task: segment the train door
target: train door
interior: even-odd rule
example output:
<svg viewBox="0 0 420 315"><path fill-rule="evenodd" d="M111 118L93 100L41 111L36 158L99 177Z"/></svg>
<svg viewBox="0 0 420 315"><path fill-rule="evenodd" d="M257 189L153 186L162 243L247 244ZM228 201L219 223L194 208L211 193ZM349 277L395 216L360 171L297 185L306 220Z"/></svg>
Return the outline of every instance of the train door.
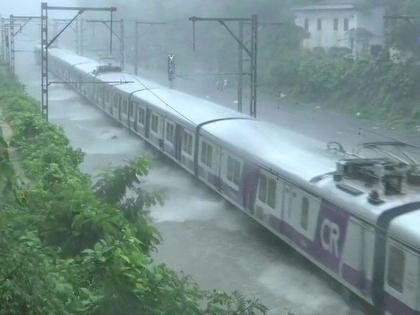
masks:
<svg viewBox="0 0 420 315"><path fill-rule="evenodd" d="M350 218L344 243L343 256L341 263L340 270L341 277L350 285L357 289L362 294L367 297L371 295L370 288L370 283L372 283L372 279L374 244L375 231L373 227L355 218Z"/></svg>
<svg viewBox="0 0 420 315"><path fill-rule="evenodd" d="M133 99L131 94L128 99L128 114L127 125L129 129L131 129L135 128L135 118L136 120L134 103Z"/></svg>
<svg viewBox="0 0 420 315"><path fill-rule="evenodd" d="M176 124L175 139L175 157L177 161L181 162L182 146L183 146L182 139L183 141L184 129L182 125Z"/></svg>
<svg viewBox="0 0 420 315"><path fill-rule="evenodd" d="M151 111L148 107L146 111L145 129L145 137L148 139L150 139L150 123Z"/></svg>
<svg viewBox="0 0 420 315"><path fill-rule="evenodd" d="M124 106L126 102L126 100L121 96L120 95L118 110L118 119L121 123L122 121L122 115Z"/></svg>
<svg viewBox="0 0 420 315"><path fill-rule="evenodd" d="M284 189L284 200L282 212L282 219L286 224L286 225L291 227L295 226L295 212L297 200L297 195L294 187L288 183L286 183Z"/></svg>
<svg viewBox="0 0 420 315"><path fill-rule="evenodd" d="M402 314L406 315L417 314L418 304L417 299L419 287L419 258L418 254L392 239L388 239L386 249L386 260L384 286L384 309L387 314L396 315Z"/></svg>
<svg viewBox="0 0 420 315"><path fill-rule="evenodd" d="M200 147L198 163L198 176L206 181L208 184L217 189L218 188L217 184L220 177L220 156L222 153L220 147L214 143L204 138L200 138L195 141L200 141Z"/></svg>
<svg viewBox="0 0 420 315"><path fill-rule="evenodd" d="M259 175L257 197L256 195L255 208L256 216L261 220L270 225L270 227L276 231L277 233L281 233L281 224L283 203L284 197L284 181L277 178L277 176L265 170L261 170Z"/></svg>
<svg viewBox="0 0 420 315"><path fill-rule="evenodd" d="M282 217L285 224L284 232L286 236L300 246L305 248L309 246L308 241L312 242L315 240L319 214L321 206L321 199L316 197L297 187L287 183L284 190L284 206L282 210Z"/></svg>
<svg viewBox="0 0 420 315"><path fill-rule="evenodd" d="M113 98L113 102L111 102L110 107L110 113L113 117L114 115L115 109L116 109L118 105L117 106L119 98L119 97L118 93L115 93Z"/></svg>

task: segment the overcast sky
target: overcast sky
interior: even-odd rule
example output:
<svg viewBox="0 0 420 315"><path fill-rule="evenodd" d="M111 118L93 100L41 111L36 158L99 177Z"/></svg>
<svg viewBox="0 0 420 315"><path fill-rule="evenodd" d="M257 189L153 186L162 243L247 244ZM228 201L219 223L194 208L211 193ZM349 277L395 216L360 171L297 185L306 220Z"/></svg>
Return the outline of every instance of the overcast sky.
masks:
<svg viewBox="0 0 420 315"><path fill-rule="evenodd" d="M3 17L7 17L11 14L18 15L40 15L41 2L45 2L40 0L0 0L0 15ZM75 5L76 1L68 0L50 0L46 1L50 5L55 5L64 6Z"/></svg>

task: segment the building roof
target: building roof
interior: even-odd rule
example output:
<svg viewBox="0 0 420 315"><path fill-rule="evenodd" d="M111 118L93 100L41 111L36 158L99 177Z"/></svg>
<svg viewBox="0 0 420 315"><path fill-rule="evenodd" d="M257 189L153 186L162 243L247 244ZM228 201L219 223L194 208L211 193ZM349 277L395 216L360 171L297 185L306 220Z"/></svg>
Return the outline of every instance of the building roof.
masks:
<svg viewBox="0 0 420 315"><path fill-rule="evenodd" d="M355 1L353 0L333 0L329 1L323 1L315 5L311 5L299 7L294 8L294 11L315 11L336 10L352 10L356 8L355 5Z"/></svg>

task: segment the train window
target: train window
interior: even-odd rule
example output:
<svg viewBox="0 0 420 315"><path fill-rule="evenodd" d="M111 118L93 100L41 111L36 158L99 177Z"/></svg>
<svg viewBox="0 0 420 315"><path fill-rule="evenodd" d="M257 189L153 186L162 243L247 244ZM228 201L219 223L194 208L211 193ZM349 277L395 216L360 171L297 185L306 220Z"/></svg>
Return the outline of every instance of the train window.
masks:
<svg viewBox="0 0 420 315"><path fill-rule="evenodd" d="M267 189L267 177L264 175L260 175L259 192L259 199L261 202L266 203Z"/></svg>
<svg viewBox="0 0 420 315"><path fill-rule="evenodd" d="M270 179L268 182L268 189L267 204L273 209L275 209L276 197L276 182L274 179Z"/></svg>
<svg viewBox="0 0 420 315"><path fill-rule="evenodd" d="M159 117L157 115L153 114L152 113L151 120L151 129L154 133L158 134L159 126Z"/></svg>
<svg viewBox="0 0 420 315"><path fill-rule="evenodd" d="M306 230L308 229L309 213L309 201L307 197L303 197L302 199L301 212L301 217L300 224L303 229Z"/></svg>
<svg viewBox="0 0 420 315"><path fill-rule="evenodd" d="M184 152L191 156L192 156L193 146L193 138L192 134L189 133L184 131L183 138L183 145L182 147Z"/></svg>
<svg viewBox="0 0 420 315"><path fill-rule="evenodd" d="M121 95L120 95L117 93L115 93L114 98L114 107L120 107L121 105L122 98Z"/></svg>
<svg viewBox="0 0 420 315"><path fill-rule="evenodd" d="M110 91L106 90L105 93L105 102L108 103L109 103L110 99Z"/></svg>
<svg viewBox="0 0 420 315"><path fill-rule="evenodd" d="M202 141L201 154L201 162L210 168L212 168L213 160L213 148L211 145L204 141Z"/></svg>
<svg viewBox="0 0 420 315"><path fill-rule="evenodd" d="M102 87L100 90L100 97L99 101L102 103L104 101L105 97L105 88Z"/></svg>
<svg viewBox="0 0 420 315"><path fill-rule="evenodd" d="M268 178L264 175L260 175L259 192L259 200L264 203L266 204L273 209L275 209L276 203L276 182L274 179Z"/></svg>
<svg viewBox="0 0 420 315"><path fill-rule="evenodd" d="M387 278L388 285L397 291L401 293L403 292L404 268L405 270L405 257L404 252L400 249L396 247L391 245L389 248L388 255Z"/></svg>
<svg viewBox="0 0 420 315"><path fill-rule="evenodd" d="M128 112L128 102L125 98L122 103L122 112L125 114L129 113Z"/></svg>
<svg viewBox="0 0 420 315"><path fill-rule="evenodd" d="M145 125L145 120L146 116L145 109L139 106L138 109L138 123L142 125Z"/></svg>
<svg viewBox="0 0 420 315"><path fill-rule="evenodd" d="M132 117L133 115L133 107L134 105L132 101L130 103L129 101L129 106L128 110L129 112L129 116Z"/></svg>
<svg viewBox="0 0 420 315"><path fill-rule="evenodd" d="M119 97L118 99L119 95L118 94L114 94L114 106L117 106L118 104L118 103Z"/></svg>
<svg viewBox="0 0 420 315"><path fill-rule="evenodd" d="M175 128L173 124L169 122L167 122L166 125L166 135L165 137L167 141L173 144L175 141Z"/></svg>
<svg viewBox="0 0 420 315"><path fill-rule="evenodd" d="M226 176L227 180L236 185L237 186L239 186L240 182L241 165L240 161L228 155L227 158L227 172Z"/></svg>

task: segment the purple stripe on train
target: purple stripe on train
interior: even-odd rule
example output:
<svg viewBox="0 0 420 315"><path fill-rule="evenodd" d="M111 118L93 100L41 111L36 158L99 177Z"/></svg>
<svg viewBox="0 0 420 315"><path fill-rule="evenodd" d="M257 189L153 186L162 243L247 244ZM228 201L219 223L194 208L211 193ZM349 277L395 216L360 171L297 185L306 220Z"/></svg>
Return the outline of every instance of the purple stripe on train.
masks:
<svg viewBox="0 0 420 315"><path fill-rule="evenodd" d="M367 297L371 297L372 291L372 281L368 279L367 278L365 274L365 273L359 271L346 264L343 264L341 271L342 278L348 283L352 285L352 286L356 288Z"/></svg>
<svg viewBox="0 0 420 315"><path fill-rule="evenodd" d="M311 249L313 256L320 262L330 269L337 273L339 269L339 265L343 251L343 249L349 218L349 214L333 205L324 201L321 204L318 220L315 241L314 245Z"/></svg>
<svg viewBox="0 0 420 315"><path fill-rule="evenodd" d="M342 211L330 203L322 202L318 218L315 237L314 241L310 240L286 222L279 219L273 216L270 218L271 226L277 229L279 233L283 234L295 243L299 247L314 258L320 263L338 275L340 261L343 251L343 247L347 229L347 225L349 220L349 216L346 212Z"/></svg>

